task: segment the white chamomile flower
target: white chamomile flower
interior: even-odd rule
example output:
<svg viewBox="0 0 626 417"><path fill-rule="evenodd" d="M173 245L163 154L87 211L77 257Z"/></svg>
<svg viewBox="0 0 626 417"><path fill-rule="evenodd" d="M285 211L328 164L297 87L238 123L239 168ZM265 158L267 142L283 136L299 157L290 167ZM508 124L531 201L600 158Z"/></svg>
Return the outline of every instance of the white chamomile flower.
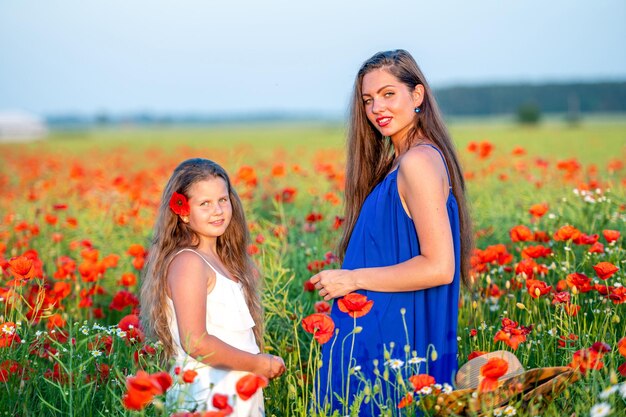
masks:
<svg viewBox="0 0 626 417"><path fill-rule="evenodd" d="M618 390L618 386L617 385L613 385L603 390L597 397L603 400L604 400L608 399L610 395L614 393Z"/></svg>
<svg viewBox="0 0 626 417"><path fill-rule="evenodd" d="M409 359L408 362L410 364L418 364L424 362L426 362L426 358L418 357L417 356Z"/></svg>
<svg viewBox="0 0 626 417"><path fill-rule="evenodd" d="M418 392L423 395L428 395L432 393L433 391L432 387L428 386L424 387Z"/></svg>
<svg viewBox="0 0 626 417"><path fill-rule="evenodd" d="M354 367L350 370L354 373L361 371L361 367L362 366L358 365Z"/></svg>
<svg viewBox="0 0 626 417"><path fill-rule="evenodd" d="M515 408L511 406L507 406L504 410L503 415L506 416L513 416L517 414L516 410Z"/></svg>
<svg viewBox="0 0 626 417"><path fill-rule="evenodd" d="M101 356L103 353L101 351L97 350L94 350L90 352L93 355L91 356L97 357Z"/></svg>
<svg viewBox="0 0 626 417"><path fill-rule="evenodd" d="M3 325L1 329L3 333L8 334L6 335L11 335L15 333L15 328L6 324L4 325Z"/></svg>
<svg viewBox="0 0 626 417"><path fill-rule="evenodd" d="M601 402L591 407L590 412L590 417L604 417L609 415L612 411L610 404L609 404L605 402Z"/></svg>
<svg viewBox="0 0 626 417"><path fill-rule="evenodd" d="M385 365L390 367L395 370L399 369L400 368L404 365L404 361L403 361L399 359L390 359L385 362Z"/></svg>
<svg viewBox="0 0 626 417"><path fill-rule="evenodd" d="M501 409L497 409L493 411L493 416L496 417L500 417L504 414L502 414L502 410Z"/></svg>
<svg viewBox="0 0 626 417"><path fill-rule="evenodd" d="M453 391L453 387L449 384L444 382L442 392L448 394L452 392Z"/></svg>

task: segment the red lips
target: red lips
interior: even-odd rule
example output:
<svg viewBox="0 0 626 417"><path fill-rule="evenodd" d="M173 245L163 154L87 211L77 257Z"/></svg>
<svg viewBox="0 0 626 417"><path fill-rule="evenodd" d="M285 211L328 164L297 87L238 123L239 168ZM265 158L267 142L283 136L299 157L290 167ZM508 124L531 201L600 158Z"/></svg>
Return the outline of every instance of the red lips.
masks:
<svg viewBox="0 0 626 417"><path fill-rule="evenodd" d="M387 116L382 116L375 119L379 127L383 127L388 125L391 122L392 118L393 117Z"/></svg>

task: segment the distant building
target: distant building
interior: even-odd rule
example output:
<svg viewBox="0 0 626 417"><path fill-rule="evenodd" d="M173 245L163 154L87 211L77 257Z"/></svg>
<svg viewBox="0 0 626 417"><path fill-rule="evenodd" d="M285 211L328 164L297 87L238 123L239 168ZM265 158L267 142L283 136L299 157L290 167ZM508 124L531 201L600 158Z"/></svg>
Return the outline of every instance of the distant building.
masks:
<svg viewBox="0 0 626 417"><path fill-rule="evenodd" d="M48 129L45 122L37 116L23 112L15 111L0 111L0 142L17 141L26 141L38 139L45 137L48 133Z"/></svg>

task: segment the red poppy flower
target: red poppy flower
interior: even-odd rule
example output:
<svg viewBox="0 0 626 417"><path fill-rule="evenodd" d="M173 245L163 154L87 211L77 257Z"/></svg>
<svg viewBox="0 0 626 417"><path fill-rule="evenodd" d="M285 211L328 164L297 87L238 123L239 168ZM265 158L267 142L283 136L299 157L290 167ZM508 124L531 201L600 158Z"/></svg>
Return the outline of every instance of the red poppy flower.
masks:
<svg viewBox="0 0 626 417"><path fill-rule="evenodd" d="M470 360L483 355L487 353L488 352L482 351L472 351L468 356L468 360Z"/></svg>
<svg viewBox="0 0 626 417"><path fill-rule="evenodd" d="M158 381L145 371L139 370L135 376L129 376L126 382L127 392L123 398L123 404L125 408L132 410L141 410L150 403L155 395L159 395L164 392L161 385Z"/></svg>
<svg viewBox="0 0 626 417"><path fill-rule="evenodd" d="M533 217L539 218L546 214L549 208L547 204L543 203L539 204L535 204L530 207L529 212Z"/></svg>
<svg viewBox="0 0 626 417"><path fill-rule="evenodd" d="M257 176L256 172L254 168L250 166L245 165L240 167L240 168L235 176L234 182L237 184L242 183L250 187L255 187L257 184Z"/></svg>
<svg viewBox="0 0 626 417"><path fill-rule="evenodd" d="M593 369L597 370L602 369L604 365L602 361L603 353L599 352L589 349L582 349L574 353L572 361L568 366L574 369L578 369L581 373L586 374L587 371Z"/></svg>
<svg viewBox="0 0 626 417"><path fill-rule="evenodd" d="M292 203L294 202L297 191L295 188L290 187L286 187L280 193L276 193L274 197L275 201L280 202L288 203Z"/></svg>
<svg viewBox="0 0 626 417"><path fill-rule="evenodd" d="M20 256L12 258L8 261L9 267L9 272L17 281L28 280L35 276L35 270L34 261L24 256Z"/></svg>
<svg viewBox="0 0 626 417"><path fill-rule="evenodd" d="M522 225L517 225L510 229L510 237L512 242L529 241L533 239L534 235L532 231L526 226Z"/></svg>
<svg viewBox="0 0 626 417"><path fill-rule="evenodd" d="M620 339L617 344L618 350L618 351L622 356L626 358L626 337Z"/></svg>
<svg viewBox="0 0 626 417"><path fill-rule="evenodd" d="M609 278L620 269L611 263L607 262L601 262L593 266L593 267L597 275L600 279L605 280Z"/></svg>
<svg viewBox="0 0 626 417"><path fill-rule="evenodd" d="M581 233L578 229L570 225L565 225L560 228L554 235L554 240L559 241L563 241L574 240L579 237L580 237Z"/></svg>
<svg viewBox="0 0 626 417"><path fill-rule="evenodd" d="M328 302L324 301L319 301L314 304L314 309L316 313L330 313L331 309L330 305Z"/></svg>
<svg viewBox="0 0 626 417"><path fill-rule="evenodd" d="M595 242L588 250L589 253L604 253L604 246L603 244L599 242Z"/></svg>
<svg viewBox="0 0 626 417"><path fill-rule="evenodd" d="M398 404L398 409L400 409L404 408L413 402L413 394L409 392L404 396Z"/></svg>
<svg viewBox="0 0 626 417"><path fill-rule="evenodd" d="M229 397L227 395L216 393L213 397L212 401L213 407L217 408L219 410L223 410L223 415L227 415L231 414L233 410L231 406L229 405L228 401ZM204 413L203 417L207 415L205 414Z"/></svg>
<svg viewBox="0 0 626 417"><path fill-rule="evenodd" d="M430 386L436 383L435 378L427 374L420 374L409 377L409 380L413 386L415 392L420 391L422 388Z"/></svg>
<svg viewBox="0 0 626 417"><path fill-rule="evenodd" d="M120 320L118 324L118 328L126 333L126 339L133 342L138 343L142 342L144 338L144 334L141 326L140 321L138 316L134 314L129 314Z"/></svg>
<svg viewBox="0 0 626 417"><path fill-rule="evenodd" d="M537 280L530 279L526 281L526 285L529 295L534 298L538 298L543 295L545 295L549 293L552 287L547 285L545 282Z"/></svg>
<svg viewBox="0 0 626 417"><path fill-rule="evenodd" d="M245 401L252 397L258 390L263 388L267 386L268 382L267 378L259 375L253 374L248 374L239 379L236 385L236 390L238 395L241 399Z"/></svg>
<svg viewBox="0 0 626 417"><path fill-rule="evenodd" d="M373 300L368 301L366 296L356 293L350 293L341 298L337 301L339 309L343 312L349 314L351 317L356 318L361 317L367 314L371 309L373 305Z"/></svg>
<svg viewBox="0 0 626 417"><path fill-rule="evenodd" d="M307 292L311 292L315 291L315 285L310 281L312 280L308 279L303 283L303 290Z"/></svg>
<svg viewBox="0 0 626 417"><path fill-rule="evenodd" d="M487 363L480 368L480 373L483 378L478 389L479 392L489 392L495 390L498 386L498 379L505 374L508 369L508 362L501 358L494 357L488 360Z"/></svg>
<svg viewBox="0 0 626 417"><path fill-rule="evenodd" d="M556 304L569 303L570 299L570 293L565 291L561 291L554 294L553 297L552 304Z"/></svg>
<svg viewBox="0 0 626 417"><path fill-rule="evenodd" d="M126 383L127 391L123 399L123 404L127 409L136 410L140 410L150 403L155 395L163 394L172 384L172 377L166 372L158 372L151 375L144 371L139 370L136 376L129 376Z"/></svg>
<svg viewBox="0 0 626 417"><path fill-rule="evenodd" d="M137 244L131 244L128 249L127 253L131 256L136 257L145 257L147 254L147 252L143 245Z"/></svg>
<svg viewBox="0 0 626 417"><path fill-rule="evenodd" d="M548 256L552 254L552 250L548 247L541 245L537 245L535 246L530 246L526 248L522 251L522 257L527 258L532 258L534 259Z"/></svg>
<svg viewBox="0 0 626 417"><path fill-rule="evenodd" d="M606 229L608 230L603 230L602 233L605 239L608 243L611 243L619 239L620 235L620 232L616 230L610 230Z"/></svg>
<svg viewBox="0 0 626 417"><path fill-rule="evenodd" d="M305 331L314 335L314 338L321 344L327 343L332 337L334 333L335 327L334 321L328 315L321 313L314 313L303 319L302 324Z"/></svg>
<svg viewBox="0 0 626 417"><path fill-rule="evenodd" d="M123 273L118 283L123 286L129 287L135 285L137 281L137 278L135 274L131 273Z"/></svg>
<svg viewBox="0 0 626 417"><path fill-rule="evenodd" d="M600 235L596 234L588 235L584 233L582 233L572 241L576 244L579 245L592 245L598 241Z"/></svg>
<svg viewBox="0 0 626 417"><path fill-rule="evenodd" d="M171 197L169 202L169 206L172 211L176 214L180 216L188 216L190 213L190 209L189 204L186 197L182 194L174 192Z"/></svg>
<svg viewBox="0 0 626 417"><path fill-rule="evenodd" d="M588 292L594 288L591 284L591 279L585 275L581 273L571 273L573 274L568 274L566 278L567 284L570 288L576 287L579 292L583 293Z"/></svg>
<svg viewBox="0 0 626 417"><path fill-rule="evenodd" d="M184 371L182 377L183 382L187 383L191 383L196 379L194 378L198 375L197 371L190 369Z"/></svg>
<svg viewBox="0 0 626 417"><path fill-rule="evenodd" d="M120 311L124 310L127 306L135 307L139 305L139 301L137 297L131 292L124 290L119 290L114 296L108 308L115 310Z"/></svg>

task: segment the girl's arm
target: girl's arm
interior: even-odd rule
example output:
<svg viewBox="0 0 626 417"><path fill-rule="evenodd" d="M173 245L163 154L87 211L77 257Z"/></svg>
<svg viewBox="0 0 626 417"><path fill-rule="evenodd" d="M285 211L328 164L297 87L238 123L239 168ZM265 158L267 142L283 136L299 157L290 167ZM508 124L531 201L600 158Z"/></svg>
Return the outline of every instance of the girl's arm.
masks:
<svg viewBox="0 0 626 417"><path fill-rule="evenodd" d="M278 375L282 360L271 355L249 353L236 348L207 333L206 328L206 314L207 292L208 288L213 288L216 279L215 272L205 264L199 256L190 252L183 252L174 258L168 270L167 279L176 314L177 321L182 348L195 359L213 367L245 371L254 373L272 378Z"/></svg>
<svg viewBox="0 0 626 417"><path fill-rule="evenodd" d="M319 294L326 300L339 297L359 289L387 292L413 291L451 283L454 277L455 265L453 239L446 206L448 187L448 181L445 166L441 157L435 149L425 146L411 148L402 158L398 174L398 189L415 226L419 240L421 254L406 261L392 266L351 270L325 270L310 278L319 290Z"/></svg>

